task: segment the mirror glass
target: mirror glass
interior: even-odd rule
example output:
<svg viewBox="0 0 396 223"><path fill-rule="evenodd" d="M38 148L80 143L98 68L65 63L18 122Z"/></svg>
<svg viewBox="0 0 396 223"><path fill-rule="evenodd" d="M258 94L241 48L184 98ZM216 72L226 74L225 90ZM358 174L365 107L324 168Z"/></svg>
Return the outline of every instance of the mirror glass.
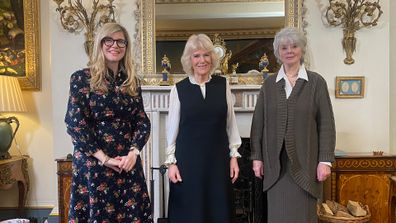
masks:
<svg viewBox="0 0 396 223"><path fill-rule="evenodd" d="M229 67L234 63L239 61L246 56L251 57L245 52L251 52L250 48L257 48L257 46L263 46L272 47L272 39L274 35L281 27L288 26L301 27L302 19L301 10L302 0L138 0L137 27L138 30L136 51L139 53L137 62L143 76L147 80L147 84L155 84L153 79L158 78L161 71L160 64L162 57L166 54L171 60L172 68L171 73L175 73L179 72L176 63L179 63L180 57L186 40L193 33L207 33L212 39L217 32L225 41L227 49L231 49L233 54ZM251 59L251 66L258 68L257 65L261 56L268 49L263 49L260 51L256 52L256 60ZM276 66L276 62L272 62L270 57L270 62ZM268 56L271 57L272 53L271 51ZM175 60L171 54L175 54ZM181 51L176 52L180 47ZM163 51L159 51L161 47Z"/></svg>
<svg viewBox="0 0 396 223"><path fill-rule="evenodd" d="M205 33L214 41L214 34L218 34L225 46L227 52L223 52L223 55L230 55L227 61L229 65L221 69L223 74L228 74L232 72L232 65L238 64L236 71L238 73L246 73L250 70L257 69L260 58L265 52L269 57L270 65L269 70L277 69L277 65L276 60L272 53L272 44L274 34L285 25L284 0L260 1L215 1L207 2L197 1L197 3L187 3L157 0L155 6L156 63L155 61L156 73L160 73L162 69L161 64L162 57L165 55L170 59L172 66L171 74L183 74L180 58L186 41L191 34L198 33Z"/></svg>

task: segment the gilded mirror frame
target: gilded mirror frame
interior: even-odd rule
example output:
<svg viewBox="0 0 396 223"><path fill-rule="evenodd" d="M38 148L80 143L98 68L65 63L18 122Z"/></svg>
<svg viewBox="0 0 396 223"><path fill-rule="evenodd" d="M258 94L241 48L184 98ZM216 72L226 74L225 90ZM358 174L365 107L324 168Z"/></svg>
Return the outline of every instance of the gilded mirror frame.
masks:
<svg viewBox="0 0 396 223"><path fill-rule="evenodd" d="M136 19L136 34L135 48L136 60L137 66L140 71L141 78L147 78L154 77L155 73L155 26L155 0L136 0L137 8L135 13ZM285 0L285 26L302 28L303 16L302 8L303 0ZM208 2L220 2L225 0L205 0Z"/></svg>

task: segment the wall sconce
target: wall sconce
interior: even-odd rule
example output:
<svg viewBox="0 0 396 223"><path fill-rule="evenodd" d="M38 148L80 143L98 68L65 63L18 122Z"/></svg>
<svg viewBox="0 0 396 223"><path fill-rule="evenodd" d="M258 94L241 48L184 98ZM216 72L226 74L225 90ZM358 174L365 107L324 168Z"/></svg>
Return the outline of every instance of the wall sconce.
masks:
<svg viewBox="0 0 396 223"><path fill-rule="evenodd" d="M65 30L71 33L77 33L84 29L85 29L85 38L86 40L84 44L85 51L90 58L92 54L92 51L94 39L94 35L97 27L109 22L115 22L114 10L115 6L113 4L114 0L107 0L108 4L99 4L99 0L92 0L92 13L89 15L81 0L75 0L72 3L72 0L68 0L68 3L66 3L63 6L64 0L53 0L58 6L56 9L59 13L62 26ZM97 19L98 15L100 17Z"/></svg>
<svg viewBox="0 0 396 223"><path fill-rule="evenodd" d="M21 90L17 77L5 76L0 75L0 112L6 112L4 113L13 112L23 112L27 111L26 106L23 99ZM8 151L11 146L12 142L19 127L19 120L15 117L0 117L0 159L6 159L11 158ZM15 130L12 130L11 124L14 123L16 126Z"/></svg>
<svg viewBox="0 0 396 223"><path fill-rule="evenodd" d="M376 26L379 18L383 12L379 4L379 0L376 1L372 0L329 0L330 5L326 11L326 18L328 23L332 26L342 26L343 30L343 35L342 46L346 53L346 57L344 60L344 64L353 64L354 62L352 55L356 48L356 43L355 32L363 27Z"/></svg>

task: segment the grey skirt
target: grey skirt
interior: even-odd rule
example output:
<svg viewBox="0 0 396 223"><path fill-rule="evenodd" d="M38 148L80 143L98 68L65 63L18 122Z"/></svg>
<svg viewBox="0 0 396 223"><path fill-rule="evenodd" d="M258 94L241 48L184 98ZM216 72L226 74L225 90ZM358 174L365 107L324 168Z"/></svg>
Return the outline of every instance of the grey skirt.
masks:
<svg viewBox="0 0 396 223"><path fill-rule="evenodd" d="M293 180L288 167L288 158L284 148L280 156L282 168L279 179L267 192L268 206L268 223L316 223L318 222L316 210L317 199L301 188Z"/></svg>

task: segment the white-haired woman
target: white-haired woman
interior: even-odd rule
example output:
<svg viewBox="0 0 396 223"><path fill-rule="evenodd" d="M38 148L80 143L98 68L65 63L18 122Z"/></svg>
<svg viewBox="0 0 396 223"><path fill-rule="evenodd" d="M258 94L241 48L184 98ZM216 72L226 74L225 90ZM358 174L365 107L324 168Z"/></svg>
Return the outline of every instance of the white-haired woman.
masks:
<svg viewBox="0 0 396 223"><path fill-rule="evenodd" d="M225 78L218 76L211 75L219 64L219 60L214 50L213 43L207 35L203 34L190 36L187 42L181 60L183 68L188 76L173 87L170 96L170 105L167 130L167 138L168 144L165 163L169 166L168 173L171 183L170 188L169 207L168 216L171 223L235 223L232 183L238 179L239 169L237 159L240 155L237 151L241 142L236 123L231 93Z"/></svg>
<svg viewBox="0 0 396 223"><path fill-rule="evenodd" d="M321 198L322 183L330 174L331 164L334 160L335 140L335 126L333 112L326 82L319 74L305 69L304 62L307 40L303 33L295 28L285 28L276 34L274 42L274 48L275 56L282 65L278 73L267 78L260 91L253 118L251 132L251 144L254 175L263 179L263 190L267 192L268 204L268 223L276 223L280 222L307 223L317 222L316 209L317 199Z"/></svg>
<svg viewBox="0 0 396 223"><path fill-rule="evenodd" d="M139 153L147 142L150 132L150 122L144 110L142 101L141 92L135 72L131 52L131 44L129 36L125 28L115 23L107 23L99 30L95 38L90 67L76 72L72 74L70 84L70 95L65 119L68 134L72 137L74 149L72 166L73 170L69 216L69 222L141 222L152 223L150 202L140 157Z"/></svg>

